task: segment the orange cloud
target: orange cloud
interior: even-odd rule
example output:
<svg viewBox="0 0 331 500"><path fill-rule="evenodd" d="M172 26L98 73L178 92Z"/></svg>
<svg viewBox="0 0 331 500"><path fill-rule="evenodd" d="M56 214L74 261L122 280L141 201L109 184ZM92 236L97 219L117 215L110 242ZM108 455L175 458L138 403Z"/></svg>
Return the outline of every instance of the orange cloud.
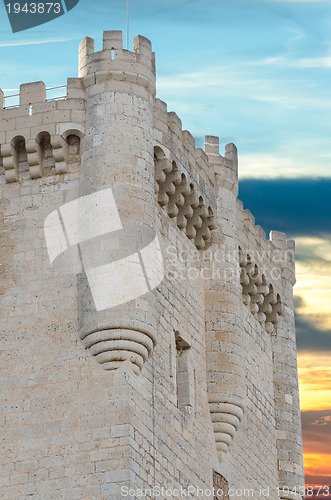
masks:
<svg viewBox="0 0 331 500"><path fill-rule="evenodd" d="M300 392L301 408L303 410L319 410L331 408L331 371L330 354L316 353L298 352L298 359L299 383Z"/></svg>
<svg viewBox="0 0 331 500"><path fill-rule="evenodd" d="M330 258L331 252L331 243L329 238L305 237L300 237L296 239L296 253L297 257L296 266L296 274L297 282L295 286L295 295L303 299L304 306L300 312L306 315L311 315L318 316L325 319L319 327L327 329L330 327L331 315L329 305L331 301L331 262Z"/></svg>
<svg viewBox="0 0 331 500"><path fill-rule="evenodd" d="M330 479L331 469L331 455L329 454L305 453L304 458L305 467L305 471L306 475L315 476L325 476L326 481Z"/></svg>

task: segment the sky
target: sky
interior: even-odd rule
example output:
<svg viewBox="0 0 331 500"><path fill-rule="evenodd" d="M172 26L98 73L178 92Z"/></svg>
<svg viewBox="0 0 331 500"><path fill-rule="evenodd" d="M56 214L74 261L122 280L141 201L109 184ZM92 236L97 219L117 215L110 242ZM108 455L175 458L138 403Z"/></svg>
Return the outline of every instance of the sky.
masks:
<svg viewBox="0 0 331 500"><path fill-rule="evenodd" d="M157 56L157 95L182 118L183 128L191 131L199 147L203 146L203 135L219 135L222 146L233 141L239 149L240 198L267 233L272 229L287 233L288 238L295 238L297 252L295 297L299 369L306 477L306 484L331 484L331 168L331 0L130 0L130 50L133 36L141 34L151 39ZM44 25L12 34L3 3L0 3L0 84L6 95L15 93L21 83L43 79L48 87L65 85L67 77L77 76L78 43L86 35L96 40L96 51L101 49L103 29L126 29L126 0L80 0L79 4L64 16ZM7 105L14 103L14 99L6 99Z"/></svg>

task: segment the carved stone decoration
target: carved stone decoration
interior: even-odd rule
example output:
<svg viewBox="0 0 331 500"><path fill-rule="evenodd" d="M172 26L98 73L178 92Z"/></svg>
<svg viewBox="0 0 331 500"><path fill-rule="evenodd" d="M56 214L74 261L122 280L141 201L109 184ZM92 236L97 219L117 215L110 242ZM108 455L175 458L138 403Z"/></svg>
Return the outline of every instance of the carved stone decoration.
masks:
<svg viewBox="0 0 331 500"><path fill-rule="evenodd" d="M1 148L1 152L3 159L3 166L5 170L5 178L7 183L18 182L18 156L13 144L9 144L2 144Z"/></svg>
<svg viewBox="0 0 331 500"><path fill-rule="evenodd" d="M215 399L209 400L209 407L216 443L216 447L220 461L221 461L223 456L228 450L243 418L243 409L237 404L226 402L215 401Z"/></svg>
<svg viewBox="0 0 331 500"><path fill-rule="evenodd" d="M29 167L31 179L37 179L49 174L45 168L44 161L45 158L51 158L51 167L55 166L55 174L64 174L68 172L69 154L69 144L63 135L57 135L49 136L48 143L49 147L47 152L43 149L43 141L44 133L40 132L35 138L30 139L26 139L22 136L16 137L9 143L5 144L1 144L1 154L3 162L3 167L5 171L5 178L7 183L18 182L20 179L20 170L19 165L21 161L20 156L22 152L19 145L23 145ZM73 134L69 136L74 140L80 141L80 136ZM72 155L80 160L80 152ZM77 145L74 147L77 149ZM54 172L52 167L52 173Z"/></svg>
<svg viewBox="0 0 331 500"><path fill-rule="evenodd" d="M63 174L67 172L68 149L68 145L63 137L59 135L56 135L51 138L51 143L53 150L53 154L55 161L55 170L57 174Z"/></svg>
<svg viewBox="0 0 331 500"><path fill-rule="evenodd" d="M158 202L162 208L164 208L170 218L176 219L177 227L185 232L186 236L193 241L198 250L203 250L211 241L211 233L216 227L215 219L211 207L207 207L202 197L198 195L193 184L189 183L184 173L180 173L175 162L172 162L166 158L160 148L156 148L155 159L155 190Z"/></svg>
<svg viewBox="0 0 331 500"><path fill-rule="evenodd" d="M36 139L31 139L26 142L26 146L27 158L29 164L30 170L30 175L32 179L42 178L42 158L41 153L40 146Z"/></svg>
<svg viewBox="0 0 331 500"><path fill-rule="evenodd" d="M257 265L253 263L249 254L245 254L239 246L240 277L240 281L242 288L242 294L243 302L250 310L253 315L268 333L272 333L274 326L279 322L279 316L283 314L283 307L279 293L275 294L274 289L272 284L267 284L266 278L260 271Z"/></svg>

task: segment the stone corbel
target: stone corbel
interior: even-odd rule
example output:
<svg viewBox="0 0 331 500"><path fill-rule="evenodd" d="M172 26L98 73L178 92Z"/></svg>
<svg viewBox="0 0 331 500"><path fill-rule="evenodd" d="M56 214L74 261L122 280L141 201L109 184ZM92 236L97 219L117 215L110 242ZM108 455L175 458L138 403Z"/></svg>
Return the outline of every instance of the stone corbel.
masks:
<svg viewBox="0 0 331 500"><path fill-rule="evenodd" d="M7 183L18 182L18 155L12 143L9 144L3 144L1 148L1 153L3 157L3 164L5 171L5 178Z"/></svg>
<svg viewBox="0 0 331 500"><path fill-rule="evenodd" d="M68 149L68 145L65 139L60 135L56 135L51 137L51 143L53 150L53 155L55 162L55 170L57 174L62 174L67 173Z"/></svg>
<svg viewBox="0 0 331 500"><path fill-rule="evenodd" d="M33 179L42 178L43 160L40 145L36 139L32 139L27 141L26 140L26 145L27 159L30 169L30 177Z"/></svg>

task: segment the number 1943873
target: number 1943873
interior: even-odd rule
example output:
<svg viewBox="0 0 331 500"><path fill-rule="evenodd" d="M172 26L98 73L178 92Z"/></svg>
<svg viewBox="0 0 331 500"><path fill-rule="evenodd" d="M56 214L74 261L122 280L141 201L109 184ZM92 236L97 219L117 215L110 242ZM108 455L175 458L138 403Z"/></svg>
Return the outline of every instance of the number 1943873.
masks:
<svg viewBox="0 0 331 500"><path fill-rule="evenodd" d="M6 4L8 14L18 14L22 13L31 14L61 14L61 7L62 7L61 3L46 2L30 3L26 3L22 5L17 2L11 3Z"/></svg>

